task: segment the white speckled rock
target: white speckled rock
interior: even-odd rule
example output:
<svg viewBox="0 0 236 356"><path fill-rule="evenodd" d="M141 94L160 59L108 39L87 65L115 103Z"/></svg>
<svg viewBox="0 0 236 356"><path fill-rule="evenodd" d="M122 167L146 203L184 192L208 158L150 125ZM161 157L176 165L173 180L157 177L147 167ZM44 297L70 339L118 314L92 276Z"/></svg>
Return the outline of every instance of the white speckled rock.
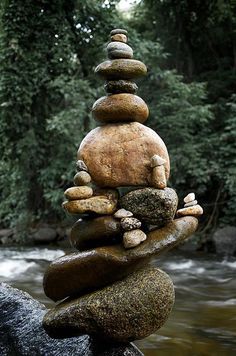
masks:
<svg viewBox="0 0 236 356"><path fill-rule="evenodd" d="M136 218L128 217L129 218L125 218L121 219L121 226L123 230L128 231L136 229L139 229L141 226L141 221Z"/></svg>

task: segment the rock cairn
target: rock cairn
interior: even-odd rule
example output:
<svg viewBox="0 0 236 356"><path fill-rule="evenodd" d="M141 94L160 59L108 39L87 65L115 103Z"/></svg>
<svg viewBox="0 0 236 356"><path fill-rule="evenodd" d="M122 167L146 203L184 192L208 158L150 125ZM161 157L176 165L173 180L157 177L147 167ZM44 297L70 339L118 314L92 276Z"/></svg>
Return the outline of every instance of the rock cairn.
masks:
<svg viewBox="0 0 236 356"><path fill-rule="evenodd" d="M174 290L172 281L167 274L157 268L148 266L150 260L164 251L171 248L189 236L196 230L198 222L196 216L202 214L202 208L198 205L193 193L184 198L185 207L177 211L179 218L175 218L178 202L177 193L172 189L167 187L170 166L167 148L158 134L142 124L148 119L148 108L143 99L136 95L137 86L133 80L146 74L147 68L143 63L133 58L133 50L127 43L127 31L120 29L111 31L111 41L107 46L108 60L96 66L95 73L106 80L105 88L107 95L97 100L93 105L92 113L99 126L87 134L81 143L78 151L77 172L74 178L74 186L65 191L66 200L62 205L68 213L80 215L80 219L73 225L70 237L71 244L77 251L64 256L51 263L44 276L44 289L47 296L56 302L66 298L44 316L43 326L51 337L62 338L86 334L119 342L126 342L146 337L161 327L168 317L174 302Z"/></svg>

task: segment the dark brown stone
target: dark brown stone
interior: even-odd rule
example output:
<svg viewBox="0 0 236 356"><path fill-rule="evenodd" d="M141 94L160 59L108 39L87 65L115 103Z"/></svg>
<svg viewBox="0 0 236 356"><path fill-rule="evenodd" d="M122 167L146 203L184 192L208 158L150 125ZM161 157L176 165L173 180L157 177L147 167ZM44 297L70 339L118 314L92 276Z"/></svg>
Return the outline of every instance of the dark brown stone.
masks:
<svg viewBox="0 0 236 356"><path fill-rule="evenodd" d="M122 93L120 94L116 94L99 98L94 104L92 108L92 112L94 119L102 123L107 123L126 122L135 121L143 123L147 120L149 113L148 107L147 106L143 99L138 96L132 94L126 93Z"/></svg>
<svg viewBox="0 0 236 356"><path fill-rule="evenodd" d="M104 79L108 80L119 79L132 79L140 77L144 75L146 75L147 71L145 64L137 60L131 59L115 59L113 60L108 60L98 65L95 69L95 73L96 73Z"/></svg>
<svg viewBox="0 0 236 356"><path fill-rule="evenodd" d="M135 94L138 88L138 87L134 82L126 80L117 80L113 81L108 81L105 85L104 87L107 92L113 94L126 93Z"/></svg>
<svg viewBox="0 0 236 356"><path fill-rule="evenodd" d="M123 208L132 212L134 216L142 221L159 227L163 226L169 222L174 218L176 211L178 203L178 198L176 193L173 189L169 188L162 189L148 188L143 188L141 189L134 190L126 194L120 198L120 206Z"/></svg>
<svg viewBox="0 0 236 356"><path fill-rule="evenodd" d="M123 29L113 29L110 33L111 36L117 34L122 34L127 35L128 34L127 30Z"/></svg>
<svg viewBox="0 0 236 356"><path fill-rule="evenodd" d="M151 257L156 256L165 251L173 247L191 235L196 229L199 221L193 217L184 217L175 220L161 229L157 229L147 233L147 239L138 246L132 249L126 250L121 244L107 247L99 247L85 252L68 254L52 262L45 273L44 280L44 289L47 296L55 301L63 299L69 296L78 296L107 285L126 276L130 273L146 263Z"/></svg>
<svg viewBox="0 0 236 356"><path fill-rule="evenodd" d="M70 236L70 241L71 245L81 251L90 249L99 246L107 245L111 245L118 242L122 240L121 235L121 225L119 220L111 216L103 216L98 218L92 219L80 219L73 225Z"/></svg>
<svg viewBox="0 0 236 356"><path fill-rule="evenodd" d="M62 303L49 311L45 316L43 320L43 326L48 334L54 338L61 338L77 336L83 334L87 334L96 336L106 340L110 340L124 343L125 342L144 338L153 333L162 326L167 319L174 303L174 286L169 276L164 272L154 267L149 267L144 269L137 271L123 280L115 283L105 288L72 301Z"/></svg>

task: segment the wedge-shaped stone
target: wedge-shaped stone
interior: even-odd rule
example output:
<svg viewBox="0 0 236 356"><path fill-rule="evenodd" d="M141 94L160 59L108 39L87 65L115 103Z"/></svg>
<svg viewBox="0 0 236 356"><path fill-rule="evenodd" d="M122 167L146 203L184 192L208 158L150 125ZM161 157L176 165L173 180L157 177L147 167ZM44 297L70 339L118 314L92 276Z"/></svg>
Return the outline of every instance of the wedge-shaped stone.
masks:
<svg viewBox="0 0 236 356"><path fill-rule="evenodd" d="M169 188L162 189L148 188L143 188L141 189L133 190L121 197L120 202L120 206L125 209L132 211L134 216L142 221L159 227L163 226L169 222L174 219L178 203L178 198L176 193L173 189Z"/></svg>
<svg viewBox="0 0 236 356"><path fill-rule="evenodd" d="M116 209L117 201L115 200L109 199L105 196L95 196L87 199L75 200L67 201L62 204L63 207L68 213L75 214L94 213L102 215L110 215L114 213Z"/></svg>
<svg viewBox="0 0 236 356"><path fill-rule="evenodd" d="M95 102L92 108L92 113L94 118L98 121L104 123L109 123L137 121L138 122L143 123L147 120L149 113L148 107L147 106L143 99L136 95L125 93L120 94L116 94L108 96L102 97Z"/></svg>
<svg viewBox="0 0 236 356"><path fill-rule="evenodd" d="M115 59L113 60L108 60L98 65L95 69L95 73L96 73L104 79L108 80L117 79L133 79L146 75L147 71L145 64L137 60L131 59Z"/></svg>
<svg viewBox="0 0 236 356"><path fill-rule="evenodd" d="M107 245L111 245L118 242L122 240L121 233L121 225L120 220L116 219L112 216L102 216L102 217L86 219L80 219L73 225L70 236L70 241L71 245L81 251L90 249L99 246Z"/></svg>
<svg viewBox="0 0 236 356"><path fill-rule="evenodd" d="M122 343L130 341L144 338L153 333L162 326L167 319L174 303L174 286L169 276L164 272L154 267L149 267L135 272L122 281L119 281L103 289L84 296L78 299L60 304L48 312L44 317L43 322L43 326L48 334L54 338L62 338L71 337L83 334L87 334Z"/></svg>
<svg viewBox="0 0 236 356"><path fill-rule="evenodd" d="M189 216L175 220L163 228L154 230L147 234L147 239L138 246L127 251L121 244L107 247L99 247L85 252L68 254L52 262L45 273L44 280L44 289L47 296L55 301L63 299L69 296L78 296L107 285L126 276L141 266L147 263L150 258L170 249L191 235L196 229L199 221L194 217Z"/></svg>
<svg viewBox="0 0 236 356"><path fill-rule="evenodd" d="M150 166L150 160L153 155L157 154L166 160L164 167L165 169L166 179L168 179L170 166L168 153L165 145L161 138L151 129L137 122L116 124L109 124L93 129L82 141L78 151L78 158L83 160L86 164L91 175L93 182L100 186L118 187L123 186L152 186L152 169Z"/></svg>

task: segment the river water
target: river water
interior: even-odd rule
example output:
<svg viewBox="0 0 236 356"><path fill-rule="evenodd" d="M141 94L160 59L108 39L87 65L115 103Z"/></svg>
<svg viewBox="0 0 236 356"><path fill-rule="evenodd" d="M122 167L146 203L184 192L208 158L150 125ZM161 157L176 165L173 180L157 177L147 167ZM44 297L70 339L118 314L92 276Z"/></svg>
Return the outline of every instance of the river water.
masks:
<svg viewBox="0 0 236 356"><path fill-rule="evenodd" d="M175 251L165 255L153 263L169 274L174 282L176 291L176 301L170 317L164 326L156 333L143 340L135 343L146 356L231 356L236 355L236 283L235 279L236 267L236 258L225 259L211 255ZM54 304L45 297L42 288L42 282L43 274L49 262L65 254L62 249L36 248L0 248L0 281L5 281L13 286L25 291L49 307Z"/></svg>

